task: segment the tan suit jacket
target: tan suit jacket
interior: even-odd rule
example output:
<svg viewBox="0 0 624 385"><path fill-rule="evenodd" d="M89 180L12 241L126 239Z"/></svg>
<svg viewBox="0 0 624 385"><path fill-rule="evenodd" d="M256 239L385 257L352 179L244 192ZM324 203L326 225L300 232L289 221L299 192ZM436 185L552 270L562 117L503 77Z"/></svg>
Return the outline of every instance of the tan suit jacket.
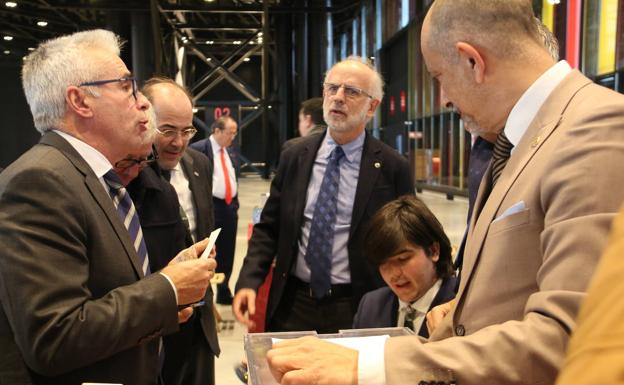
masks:
<svg viewBox="0 0 624 385"><path fill-rule="evenodd" d="M565 364L557 381L557 385L610 384L624 384L624 303L622 299L624 295L624 211L621 211L615 221L609 244L602 257L592 281L579 315L578 325L571 338Z"/></svg>
<svg viewBox="0 0 624 385"><path fill-rule="evenodd" d="M425 344L414 337L391 338L385 345L385 358L387 385L417 383L420 373L427 368L447 368L453 370L459 384L552 384L563 361L564 352L588 283L607 239L611 222L624 198L624 184L620 171L624 162L624 96L594 84L577 71L573 71L555 89L543 105L514 150L495 187L486 201L484 192L490 188L489 169L481 185L470 226L457 305ZM505 211L523 200L526 208L506 216Z"/></svg>

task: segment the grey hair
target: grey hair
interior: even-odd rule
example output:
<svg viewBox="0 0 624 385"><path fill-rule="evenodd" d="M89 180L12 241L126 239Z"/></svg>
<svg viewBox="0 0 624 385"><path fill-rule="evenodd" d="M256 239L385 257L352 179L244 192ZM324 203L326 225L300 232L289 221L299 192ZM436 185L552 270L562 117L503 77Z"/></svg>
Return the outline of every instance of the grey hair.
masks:
<svg viewBox="0 0 624 385"><path fill-rule="evenodd" d="M475 46L488 48L503 57L511 58L522 54L526 51L525 46L528 40L542 46L542 41L538 33L530 0L435 0L428 14L430 30L426 43L431 47L441 52L449 59L457 56L454 49L457 42L463 41Z"/></svg>
<svg viewBox="0 0 624 385"><path fill-rule="evenodd" d="M90 50L99 50L112 53L119 56L122 43L119 37L110 31L99 29L80 32L46 41L24 59L22 70L22 81L26 99L30 107L36 129L42 134L52 129L61 127L64 119L66 106L65 99L65 93L68 86L76 86L83 83L96 80L101 77L105 69L102 65L98 65L85 51ZM90 89L91 93L98 97L97 91Z"/></svg>
<svg viewBox="0 0 624 385"><path fill-rule="evenodd" d="M554 35L542 22L538 17L534 17L534 21L537 27L537 30L545 49L547 50L554 61L559 61L559 45L558 41Z"/></svg>
<svg viewBox="0 0 624 385"><path fill-rule="evenodd" d="M367 90L368 93L376 99L380 101L382 100L384 95L383 91L384 85L384 81L382 76L368 59L364 57L354 55L350 55L345 59L335 64L326 72L324 81L326 81L329 74L335 67L342 64L351 62L358 63L368 68L373 74L371 81L371 89Z"/></svg>

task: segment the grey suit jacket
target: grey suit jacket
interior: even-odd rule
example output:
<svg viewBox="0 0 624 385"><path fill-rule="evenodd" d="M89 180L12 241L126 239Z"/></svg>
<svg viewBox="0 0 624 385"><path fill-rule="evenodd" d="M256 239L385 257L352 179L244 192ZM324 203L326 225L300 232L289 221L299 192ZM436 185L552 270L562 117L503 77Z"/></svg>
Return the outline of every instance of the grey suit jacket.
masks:
<svg viewBox="0 0 624 385"><path fill-rule="evenodd" d="M237 291L242 288L258 289L265 278L275 257L276 264L271 286L267 308L267 322L271 319L282 297L287 278L297 260L296 255L306 199L306 193L317 152L324 137L323 135L312 135L305 138L282 153L279 168L271 185L270 195L263 209L260 222L254 226L252 238L236 286ZM349 266L353 291L352 305L354 313L363 294L383 285L383 281L376 268L368 264L362 254L362 242L368 220L384 204L402 195L413 194L414 188L407 161L393 149L367 134L365 139L352 214L348 244Z"/></svg>
<svg viewBox="0 0 624 385"><path fill-rule="evenodd" d="M404 384L407 378L414 380L425 367L451 368L460 384L552 384L562 363L569 336L576 324L575 319L591 276L606 241L612 220L624 198L624 187L620 168L624 161L624 96L594 84L577 71L573 71L556 88L546 101L514 150L494 189L486 200L484 192L489 188L490 178L485 177L481 185L471 222L464 257L464 265L456 306L432 335L429 343L423 344L416 338L390 338L385 347L387 385ZM502 214L521 200L526 208L509 215Z"/></svg>
<svg viewBox="0 0 624 385"><path fill-rule="evenodd" d="M117 214L108 193L87 164L67 142L55 133L46 133L41 141L6 169L0 177L0 318L0 382L9 384L79 384L84 381L135 384L154 384L158 371L158 336L178 330L176 299L171 286L165 277L159 274L143 277L135 250L126 229Z"/></svg>

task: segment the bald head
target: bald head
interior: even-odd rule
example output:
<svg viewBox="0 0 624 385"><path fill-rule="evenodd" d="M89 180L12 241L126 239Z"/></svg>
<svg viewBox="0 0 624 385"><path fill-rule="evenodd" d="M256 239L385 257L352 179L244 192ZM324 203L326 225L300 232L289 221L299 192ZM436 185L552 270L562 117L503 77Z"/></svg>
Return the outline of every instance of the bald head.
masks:
<svg viewBox="0 0 624 385"><path fill-rule="evenodd" d="M501 58L516 59L523 56L527 49L527 45L543 47L537 26L534 20L531 0L436 0L427 15L423 29L423 44L442 53L450 58L454 57L455 51L454 47L457 42L465 42L479 48L495 53Z"/></svg>

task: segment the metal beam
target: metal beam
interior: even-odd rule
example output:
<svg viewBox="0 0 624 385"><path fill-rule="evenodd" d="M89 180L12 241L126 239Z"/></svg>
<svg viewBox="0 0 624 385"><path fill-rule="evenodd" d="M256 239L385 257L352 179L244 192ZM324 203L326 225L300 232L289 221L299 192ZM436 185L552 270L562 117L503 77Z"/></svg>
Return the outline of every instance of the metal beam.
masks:
<svg viewBox="0 0 624 385"><path fill-rule="evenodd" d="M249 24L227 25L218 25L207 23L176 23L172 24L177 28L182 29L188 29L201 30L212 31L210 30L219 31L250 31L255 32L263 27L259 24Z"/></svg>

